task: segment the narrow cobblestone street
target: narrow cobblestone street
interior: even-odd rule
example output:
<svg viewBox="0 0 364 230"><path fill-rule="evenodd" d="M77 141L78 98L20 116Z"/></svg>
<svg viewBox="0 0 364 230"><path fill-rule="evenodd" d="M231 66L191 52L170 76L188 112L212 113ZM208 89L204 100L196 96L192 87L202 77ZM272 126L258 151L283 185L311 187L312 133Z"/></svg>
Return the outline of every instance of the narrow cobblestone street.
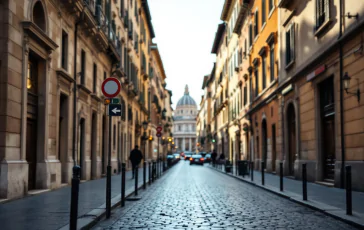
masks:
<svg viewBox="0 0 364 230"><path fill-rule="evenodd" d="M141 200L135 201L128 201L123 209L118 208L113 211L112 217L108 220L103 220L94 227L95 230L106 229L309 229L314 230L319 229L342 230L355 228L327 216L255 187L242 183L235 179L217 172L204 166L191 166L186 162L182 161L175 167L145 191L140 193Z"/></svg>

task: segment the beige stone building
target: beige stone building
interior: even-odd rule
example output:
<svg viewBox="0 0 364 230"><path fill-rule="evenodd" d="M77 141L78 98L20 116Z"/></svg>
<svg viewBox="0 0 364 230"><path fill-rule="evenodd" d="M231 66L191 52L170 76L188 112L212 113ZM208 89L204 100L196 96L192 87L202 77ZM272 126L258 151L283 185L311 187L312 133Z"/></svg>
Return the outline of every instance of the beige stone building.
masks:
<svg viewBox="0 0 364 230"><path fill-rule="evenodd" d="M130 150L136 144L140 145L142 132L141 124L150 117L151 105L148 90L151 86L150 67L153 60L150 50L154 34L147 0L132 1L120 0L116 1L106 0L67 1L45 0L2 0L0 6L0 89L0 198L10 199L26 195L33 190L58 188L70 182L73 164L81 165L81 180L99 179L106 170L108 151L111 147L111 158L112 172L117 173L120 169L120 163L127 162ZM123 83L120 95L123 112L121 117L113 117L111 127L111 136L108 135L108 119L101 90L101 84L107 77L116 77ZM107 145L111 138L111 146ZM152 158L147 154L147 160ZM152 128L149 124L148 131Z"/></svg>

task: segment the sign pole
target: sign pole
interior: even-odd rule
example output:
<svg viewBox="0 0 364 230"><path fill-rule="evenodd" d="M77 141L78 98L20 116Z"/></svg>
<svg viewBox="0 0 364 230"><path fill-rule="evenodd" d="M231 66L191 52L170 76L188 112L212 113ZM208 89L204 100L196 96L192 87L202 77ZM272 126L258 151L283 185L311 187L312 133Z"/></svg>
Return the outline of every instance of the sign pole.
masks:
<svg viewBox="0 0 364 230"><path fill-rule="evenodd" d="M109 116L109 120L108 141L108 157L107 174L107 178L106 183L107 181L106 188L106 218L110 218L111 208L111 138L112 120L112 116Z"/></svg>

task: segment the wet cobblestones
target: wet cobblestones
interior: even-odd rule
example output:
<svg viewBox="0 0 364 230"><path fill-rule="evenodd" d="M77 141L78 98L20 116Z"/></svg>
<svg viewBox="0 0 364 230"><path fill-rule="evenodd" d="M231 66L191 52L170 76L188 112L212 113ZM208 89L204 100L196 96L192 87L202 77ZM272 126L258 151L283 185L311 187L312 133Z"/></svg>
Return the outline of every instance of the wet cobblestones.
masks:
<svg viewBox="0 0 364 230"><path fill-rule="evenodd" d="M127 203L125 208L114 211L111 219L100 222L94 229L194 229L280 229L307 229L314 230L319 229L342 230L355 228L327 216L255 187L251 186L219 173L205 167L188 165L186 161L179 164L145 191L140 193L142 200Z"/></svg>

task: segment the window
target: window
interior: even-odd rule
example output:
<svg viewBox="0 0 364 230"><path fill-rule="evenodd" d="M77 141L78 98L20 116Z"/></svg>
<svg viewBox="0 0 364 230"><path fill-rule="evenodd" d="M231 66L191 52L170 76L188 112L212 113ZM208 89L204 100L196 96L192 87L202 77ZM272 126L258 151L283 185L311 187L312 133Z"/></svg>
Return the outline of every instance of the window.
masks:
<svg viewBox="0 0 364 230"><path fill-rule="evenodd" d="M125 11L124 4L124 0L120 0L120 16L123 17L124 15L124 9Z"/></svg>
<svg viewBox="0 0 364 230"><path fill-rule="evenodd" d="M257 65L256 65L254 70L255 80L255 97L257 97L259 93L259 70Z"/></svg>
<svg viewBox="0 0 364 230"><path fill-rule="evenodd" d="M107 75L105 71L104 72L104 81L107 77Z"/></svg>
<svg viewBox="0 0 364 230"><path fill-rule="evenodd" d="M286 32L286 66L290 65L294 60L295 56L294 44L295 40L294 42L295 27L294 24L291 24L289 28Z"/></svg>
<svg viewBox="0 0 364 230"><path fill-rule="evenodd" d="M85 76L86 72L85 74L86 68L86 54L84 50L81 50L81 84L84 85L85 83Z"/></svg>
<svg viewBox="0 0 364 230"><path fill-rule="evenodd" d="M266 21L266 0L262 0L262 24L263 26Z"/></svg>
<svg viewBox="0 0 364 230"><path fill-rule="evenodd" d="M181 126L179 124L178 129L178 131L181 131Z"/></svg>
<svg viewBox="0 0 364 230"><path fill-rule="evenodd" d="M253 41L253 28L252 24L250 24L249 29L249 45L251 48Z"/></svg>
<svg viewBox="0 0 364 230"><path fill-rule="evenodd" d="M329 0L316 0L316 29L320 28L325 22L329 20L329 11L330 9Z"/></svg>
<svg viewBox="0 0 364 230"><path fill-rule="evenodd" d="M266 87L266 57L264 56L262 56L262 89L263 91Z"/></svg>
<svg viewBox="0 0 364 230"><path fill-rule="evenodd" d="M269 2L269 11L270 13L273 9L274 5L274 0L268 0Z"/></svg>
<svg viewBox="0 0 364 230"><path fill-rule="evenodd" d="M247 39L245 39L244 44L244 49L243 58L245 59L247 55Z"/></svg>
<svg viewBox="0 0 364 230"><path fill-rule="evenodd" d="M275 66L274 68L275 63L274 50L274 45L273 43L270 47L270 78L271 82L274 81L275 75L274 77L275 73Z"/></svg>
<svg viewBox="0 0 364 230"><path fill-rule="evenodd" d="M259 32L258 30L259 26L258 27L259 19L258 9L255 13L255 18L254 31L254 35L255 37L253 38L256 38Z"/></svg>
<svg viewBox="0 0 364 230"><path fill-rule="evenodd" d="M62 31L62 36L61 59L61 66L64 70L68 70L68 34L64 31Z"/></svg>
<svg viewBox="0 0 364 230"><path fill-rule="evenodd" d="M46 30L46 22L44 9L41 1L39 1L35 3L33 10L33 21L39 28L45 32Z"/></svg>
<svg viewBox="0 0 364 230"><path fill-rule="evenodd" d="M96 93L97 78L97 66L94 62L93 69L93 92Z"/></svg>
<svg viewBox="0 0 364 230"><path fill-rule="evenodd" d="M249 85L249 93L250 97L249 95L250 99L250 103L252 103L253 93L252 78L252 74L250 74Z"/></svg>
<svg viewBox="0 0 364 230"><path fill-rule="evenodd" d="M247 100L248 102L247 97L247 87L245 84L244 89L244 106L247 105Z"/></svg>

